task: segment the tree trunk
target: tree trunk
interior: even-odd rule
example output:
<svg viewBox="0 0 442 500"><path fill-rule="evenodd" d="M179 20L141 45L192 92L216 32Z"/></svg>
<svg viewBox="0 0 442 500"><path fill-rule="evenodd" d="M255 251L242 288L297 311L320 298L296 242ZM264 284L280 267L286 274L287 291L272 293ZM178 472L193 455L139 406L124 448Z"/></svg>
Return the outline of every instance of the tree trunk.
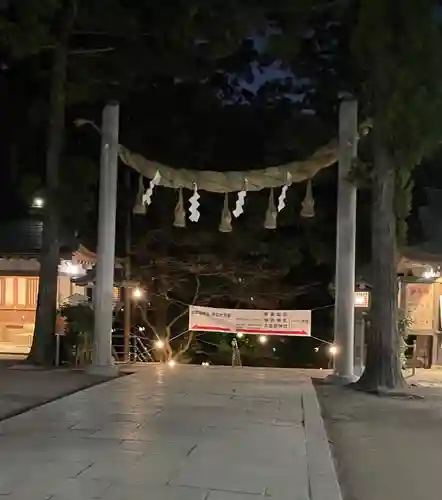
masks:
<svg viewBox="0 0 442 500"><path fill-rule="evenodd" d="M152 306L154 319L153 323L158 334L162 339L166 339L167 336L168 312L170 304L168 300L160 296L152 298Z"/></svg>
<svg viewBox="0 0 442 500"><path fill-rule="evenodd" d="M406 385L401 371L399 357L399 338L397 308L398 293L396 269L396 217L394 208L395 188L395 170L394 161L385 142L388 135L382 132L382 127L377 127L375 120L374 135L374 165L372 191L372 282L373 286L372 295L371 326L367 339L367 352L366 367L358 385L365 390L378 392L383 389L398 389Z"/></svg>
<svg viewBox="0 0 442 500"><path fill-rule="evenodd" d="M40 269L37 307L33 341L28 361L34 364L44 365L53 364L54 336L57 302L57 292L58 270L60 254L59 220L57 207L59 184L59 166L62 148L65 120L65 90L67 69L68 43L75 16L73 0L66 0L62 2L54 53L54 59L51 73L48 140L46 159L46 181L42 251L40 259Z"/></svg>
<svg viewBox="0 0 442 500"><path fill-rule="evenodd" d="M130 347L131 327L132 305L130 293L131 293L131 288L127 285L124 290L124 362L130 362ZM124 280L129 281L131 277L131 246L132 208L130 203L126 208L125 246ZM127 190L126 194L129 198L131 191L131 172L127 167L125 174L125 186Z"/></svg>
<svg viewBox="0 0 442 500"><path fill-rule="evenodd" d="M161 278L155 279L155 292L151 298L153 317L153 326L157 335L164 343L164 348L156 351L155 355L157 361L165 362L168 357L168 337L169 337L167 329L168 321L168 314L170 303L163 295L167 290L163 283Z"/></svg>

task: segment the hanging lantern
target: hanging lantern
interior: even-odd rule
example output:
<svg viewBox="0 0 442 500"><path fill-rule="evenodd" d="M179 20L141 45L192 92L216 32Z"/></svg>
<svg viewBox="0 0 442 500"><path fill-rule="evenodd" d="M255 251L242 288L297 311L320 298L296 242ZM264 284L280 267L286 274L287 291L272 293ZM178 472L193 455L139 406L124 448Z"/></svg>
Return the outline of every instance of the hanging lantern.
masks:
<svg viewBox="0 0 442 500"><path fill-rule="evenodd" d="M305 197L302 203L302 209L300 215L304 218L311 218L315 217L315 204L312 191L312 181L308 180L307 184L306 193Z"/></svg>
<svg viewBox="0 0 442 500"><path fill-rule="evenodd" d="M223 233L227 233L232 232L232 226L231 222L232 220L232 216L230 212L229 205L228 193L226 193L224 199L224 204L222 213L221 217L221 221L219 227L219 231Z"/></svg>
<svg viewBox="0 0 442 500"><path fill-rule="evenodd" d="M270 192L268 206L266 213L264 227L269 230L275 230L277 227L277 210L275 205L274 196L274 189L272 188L271 187Z"/></svg>
<svg viewBox="0 0 442 500"><path fill-rule="evenodd" d="M137 215L142 215L146 214L146 208L144 202L143 204L144 186L143 175L139 175L138 190L135 205L133 209L133 213Z"/></svg>
<svg viewBox="0 0 442 500"><path fill-rule="evenodd" d="M199 202L200 196L198 193L197 183L193 183L194 187L193 194L191 198L189 200L190 205L189 210L190 214L189 219L191 222L195 222L195 223L199 221L200 215L199 208L200 204Z"/></svg>
<svg viewBox="0 0 442 500"><path fill-rule="evenodd" d="M232 211L234 217L237 218L244 212L245 199L247 195L247 179L245 179L244 182L244 186L243 190L238 193L235 209Z"/></svg>
<svg viewBox="0 0 442 500"><path fill-rule="evenodd" d="M184 205L183 196L183 192L182 187L179 188L178 201L175 210L174 227L181 228L185 228L186 226L186 215Z"/></svg>

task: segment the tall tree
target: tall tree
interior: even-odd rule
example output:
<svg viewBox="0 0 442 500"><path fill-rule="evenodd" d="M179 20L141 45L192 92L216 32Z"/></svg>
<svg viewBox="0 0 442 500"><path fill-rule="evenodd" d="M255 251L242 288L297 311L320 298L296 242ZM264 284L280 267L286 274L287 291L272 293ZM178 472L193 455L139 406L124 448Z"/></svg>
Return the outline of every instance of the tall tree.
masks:
<svg viewBox="0 0 442 500"><path fill-rule="evenodd" d="M265 28L268 7L265 1L252 8L247 2L221 4L215 1L201 1L189 6L175 0L173 7L149 2L132 3L114 0L93 4L79 0L45 0L41 24L37 26L49 34L50 44L44 48L52 51L53 61L51 66L48 146L46 158L46 185L47 195L37 314L34 338L29 360L36 363L49 363L52 356L50 348L55 316L57 281L57 271L60 249L58 210L56 199L60 201L60 174L59 170L65 121L65 109L69 98L99 102L104 98L124 98L128 92L154 85L159 81L168 83L176 78L193 80L205 78L217 71L217 62L235 52L246 32ZM25 9L18 9L20 22L12 23L18 30L35 17L33 2L27 0L22 3ZM68 79L68 55L73 55L69 75L75 75ZM86 56L83 60L73 56ZM69 50L70 39L74 42Z"/></svg>
<svg viewBox="0 0 442 500"><path fill-rule="evenodd" d="M39 289L35 331L29 361L39 364L46 364L52 361L52 344L55 321L58 267L60 255L60 227L59 210L61 201L60 166L65 128L65 107L72 99L81 100L85 97L90 100L124 94L126 90L136 87L140 72L132 70L137 67L133 58L127 56L141 48L147 52L152 40L160 45L154 53L157 61L164 48L172 61L178 62L177 53L186 51L195 41L198 29L208 24L190 16L190 8L173 10L173 15L166 16L160 4L153 8L148 2L137 5L124 6L120 0L108 0L106 4L94 5L78 0L44 0L37 4L29 0L19 2L8 2L0 19L2 34L0 40L5 47L12 48L12 53L33 58L35 65L41 69L50 66L49 89L49 104L47 111L48 126L45 177L45 197L43 245L41 259ZM68 56L73 56L72 60L74 79L68 79ZM174 33L159 28L167 21L175 25ZM163 67L163 73L169 74L172 66ZM71 36L75 34L75 43L70 47ZM198 9L197 14L205 15L204 10ZM130 75L119 80L118 75ZM181 23L187 18L189 26ZM223 27L228 20L222 19ZM79 56L86 56L79 62ZM86 79L82 82L78 75Z"/></svg>
<svg viewBox="0 0 442 500"><path fill-rule="evenodd" d="M58 214L56 209L59 183L59 164L62 146L65 106L65 87L67 67L68 42L75 18L75 4L73 0L45 0L37 4L27 1L18 3L8 2L0 21L2 28L2 48L9 51L11 58L45 58L44 52L48 50L51 55L49 121L48 125L45 182L46 193L43 238L43 249L40 261L40 278L36 326L36 332L29 358L31 362L46 363L51 361L48 357L48 345L52 340L52 333L54 329L60 243L59 239Z"/></svg>
<svg viewBox="0 0 442 500"><path fill-rule="evenodd" d="M360 172L363 179L370 179L372 235L371 248L373 292L371 332L369 336L366 369L358 385L369 390L402 387L404 383L399 362L399 338L397 314L396 246L399 238L405 238L405 221L409 213L411 200L412 172L440 141L442 133L440 119L442 104L442 64L439 46L441 41L440 4L437 0L360 0L356 2L336 2L325 0L312 9L306 23L310 27L301 38L300 47L293 58L284 57L294 74L307 80L306 98L318 114L327 115L327 109L335 110L339 91L353 92L361 103L361 115L373 118L373 130L364 147L364 158L368 172ZM274 36L284 38L284 25Z"/></svg>
<svg viewBox="0 0 442 500"><path fill-rule="evenodd" d="M200 305L220 307L274 309L281 308L314 289L322 286L320 282L294 286L288 278L289 271L298 260L294 249L285 248L285 252L280 249L279 260L271 252L275 250L274 245L266 245L254 235L247 239L247 243L238 248L240 236L221 234L218 238L214 231L176 231L173 241L169 240L167 245L156 246L155 242L168 240L164 230L150 233L150 241L138 250L135 257L135 277L139 279L145 288L150 307L146 310L143 303L140 307L142 320L162 343L162 352L170 356L185 353L196 337L184 327L189 305ZM179 335L177 350L173 349L173 337ZM275 236L282 246L284 240ZM237 247L232 253L231 247Z"/></svg>
<svg viewBox="0 0 442 500"><path fill-rule="evenodd" d="M53 362L51 344L55 321L58 285L58 268L60 260L60 232L58 208L58 200L60 184L60 177L59 170L62 151L65 122L66 90L66 81L69 38L74 24L76 12L74 0L63 0L55 15L54 26L55 31L53 57L50 82L50 96L48 138L46 160L45 193L45 201L42 252L40 259L40 267L37 311L33 341L28 361L39 364L49 364Z"/></svg>
<svg viewBox="0 0 442 500"><path fill-rule="evenodd" d="M373 283L372 322L367 342L367 358L365 371L359 382L363 388L371 390L402 387L404 383L399 362L399 340L397 308L396 248L397 234L396 218L398 214L395 201L404 194L401 190L410 178L413 168L421 162L424 155L429 154L440 141L442 134L440 119L442 108L442 57L439 49L442 39L435 1L427 0L360 0L357 12L356 28L354 32L354 51L366 92L363 96L374 119L372 142L373 167L372 172L372 279Z"/></svg>

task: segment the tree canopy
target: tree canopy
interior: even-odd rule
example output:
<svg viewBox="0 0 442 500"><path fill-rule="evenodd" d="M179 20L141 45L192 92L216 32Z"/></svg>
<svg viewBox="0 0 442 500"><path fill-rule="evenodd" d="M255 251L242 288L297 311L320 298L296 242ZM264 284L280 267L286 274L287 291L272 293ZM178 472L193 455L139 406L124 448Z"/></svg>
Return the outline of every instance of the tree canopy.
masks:
<svg viewBox="0 0 442 500"><path fill-rule="evenodd" d="M361 162L355 166L355 181L365 183L360 202L360 221L369 221L367 202L380 199L376 187L389 186L386 171L394 181L387 197L397 200L394 208L384 204L383 213L373 212L375 242L394 242L387 252L390 261L376 261L384 276L392 277L387 288L379 273L376 285L383 300L374 303L373 317L383 317L382 324L373 321L376 341L395 338L394 302L384 317L379 309L393 292L395 219L405 220L409 214L413 167L438 144L441 95L439 52L440 25L435 1L360 0L356 2L338 0L251 2L240 0L226 2L195 0L191 3L111 0L93 3L80 0L3 1L0 8L0 114L1 142L10 182L4 184L4 205L23 212L25 203L12 205L8 186L28 175L23 190L26 195L49 181L43 170L47 142L46 125L53 115L49 93L55 51L59 44L61 13L72 13L66 48L66 78L59 85L67 122L60 132L65 144L57 161L60 179L55 199L64 223L86 236L93 234L97 173L97 138L70 125L80 116L97 121L103 102L112 97L122 102L121 142L148 157L177 167L251 169L303 158L336 135L338 103L343 93L352 93L360 100L361 118L374 117L373 133L360 144ZM311 271L324 261L331 270L334 256L335 174L323 173L314 182L317 218L308 222L299 219L300 188L293 189L287 208L281 215L279 230L266 237L257 219L268 193L253 200L243 219L234 225L234 235L223 235L229 247L231 261L243 267L245 255L254 254L294 269L312 259ZM167 228L174 205L171 194L160 193L136 232L137 248L152 251L152 238L141 238L144 230L164 241L155 258L170 258L174 244ZM223 200L209 197L202 200L210 217L201 221L201 232L188 230L194 249L218 263L216 249L204 241L218 242L216 230ZM361 262L368 260L366 222L359 233ZM135 194L120 190L119 206L125 214ZM394 342L389 342L388 358L394 362ZM382 245L373 242L374 258ZM157 213L156 203L164 204L162 214ZM248 236L246 245L241 239L241 231ZM71 213L71 205L85 207Z"/></svg>

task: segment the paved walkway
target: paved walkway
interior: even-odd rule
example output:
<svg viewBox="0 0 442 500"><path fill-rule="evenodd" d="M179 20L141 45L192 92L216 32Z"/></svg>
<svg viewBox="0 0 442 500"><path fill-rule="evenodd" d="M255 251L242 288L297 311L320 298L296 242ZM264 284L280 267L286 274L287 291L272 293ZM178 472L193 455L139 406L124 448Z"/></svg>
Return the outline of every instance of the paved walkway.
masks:
<svg viewBox="0 0 442 500"><path fill-rule="evenodd" d="M258 500L266 497L275 500L339 500L340 496L316 396L307 372L292 370L185 366L167 367L157 365L140 369L136 373L80 392L0 423L0 495L7 500L89 500L97 498L108 500Z"/></svg>
<svg viewBox="0 0 442 500"><path fill-rule="evenodd" d="M405 375L406 379L409 384L414 384L421 387L433 387L438 388L442 387L442 369L439 367L434 367L431 369L416 369L416 372L414 376L412 376L412 370L406 370Z"/></svg>

